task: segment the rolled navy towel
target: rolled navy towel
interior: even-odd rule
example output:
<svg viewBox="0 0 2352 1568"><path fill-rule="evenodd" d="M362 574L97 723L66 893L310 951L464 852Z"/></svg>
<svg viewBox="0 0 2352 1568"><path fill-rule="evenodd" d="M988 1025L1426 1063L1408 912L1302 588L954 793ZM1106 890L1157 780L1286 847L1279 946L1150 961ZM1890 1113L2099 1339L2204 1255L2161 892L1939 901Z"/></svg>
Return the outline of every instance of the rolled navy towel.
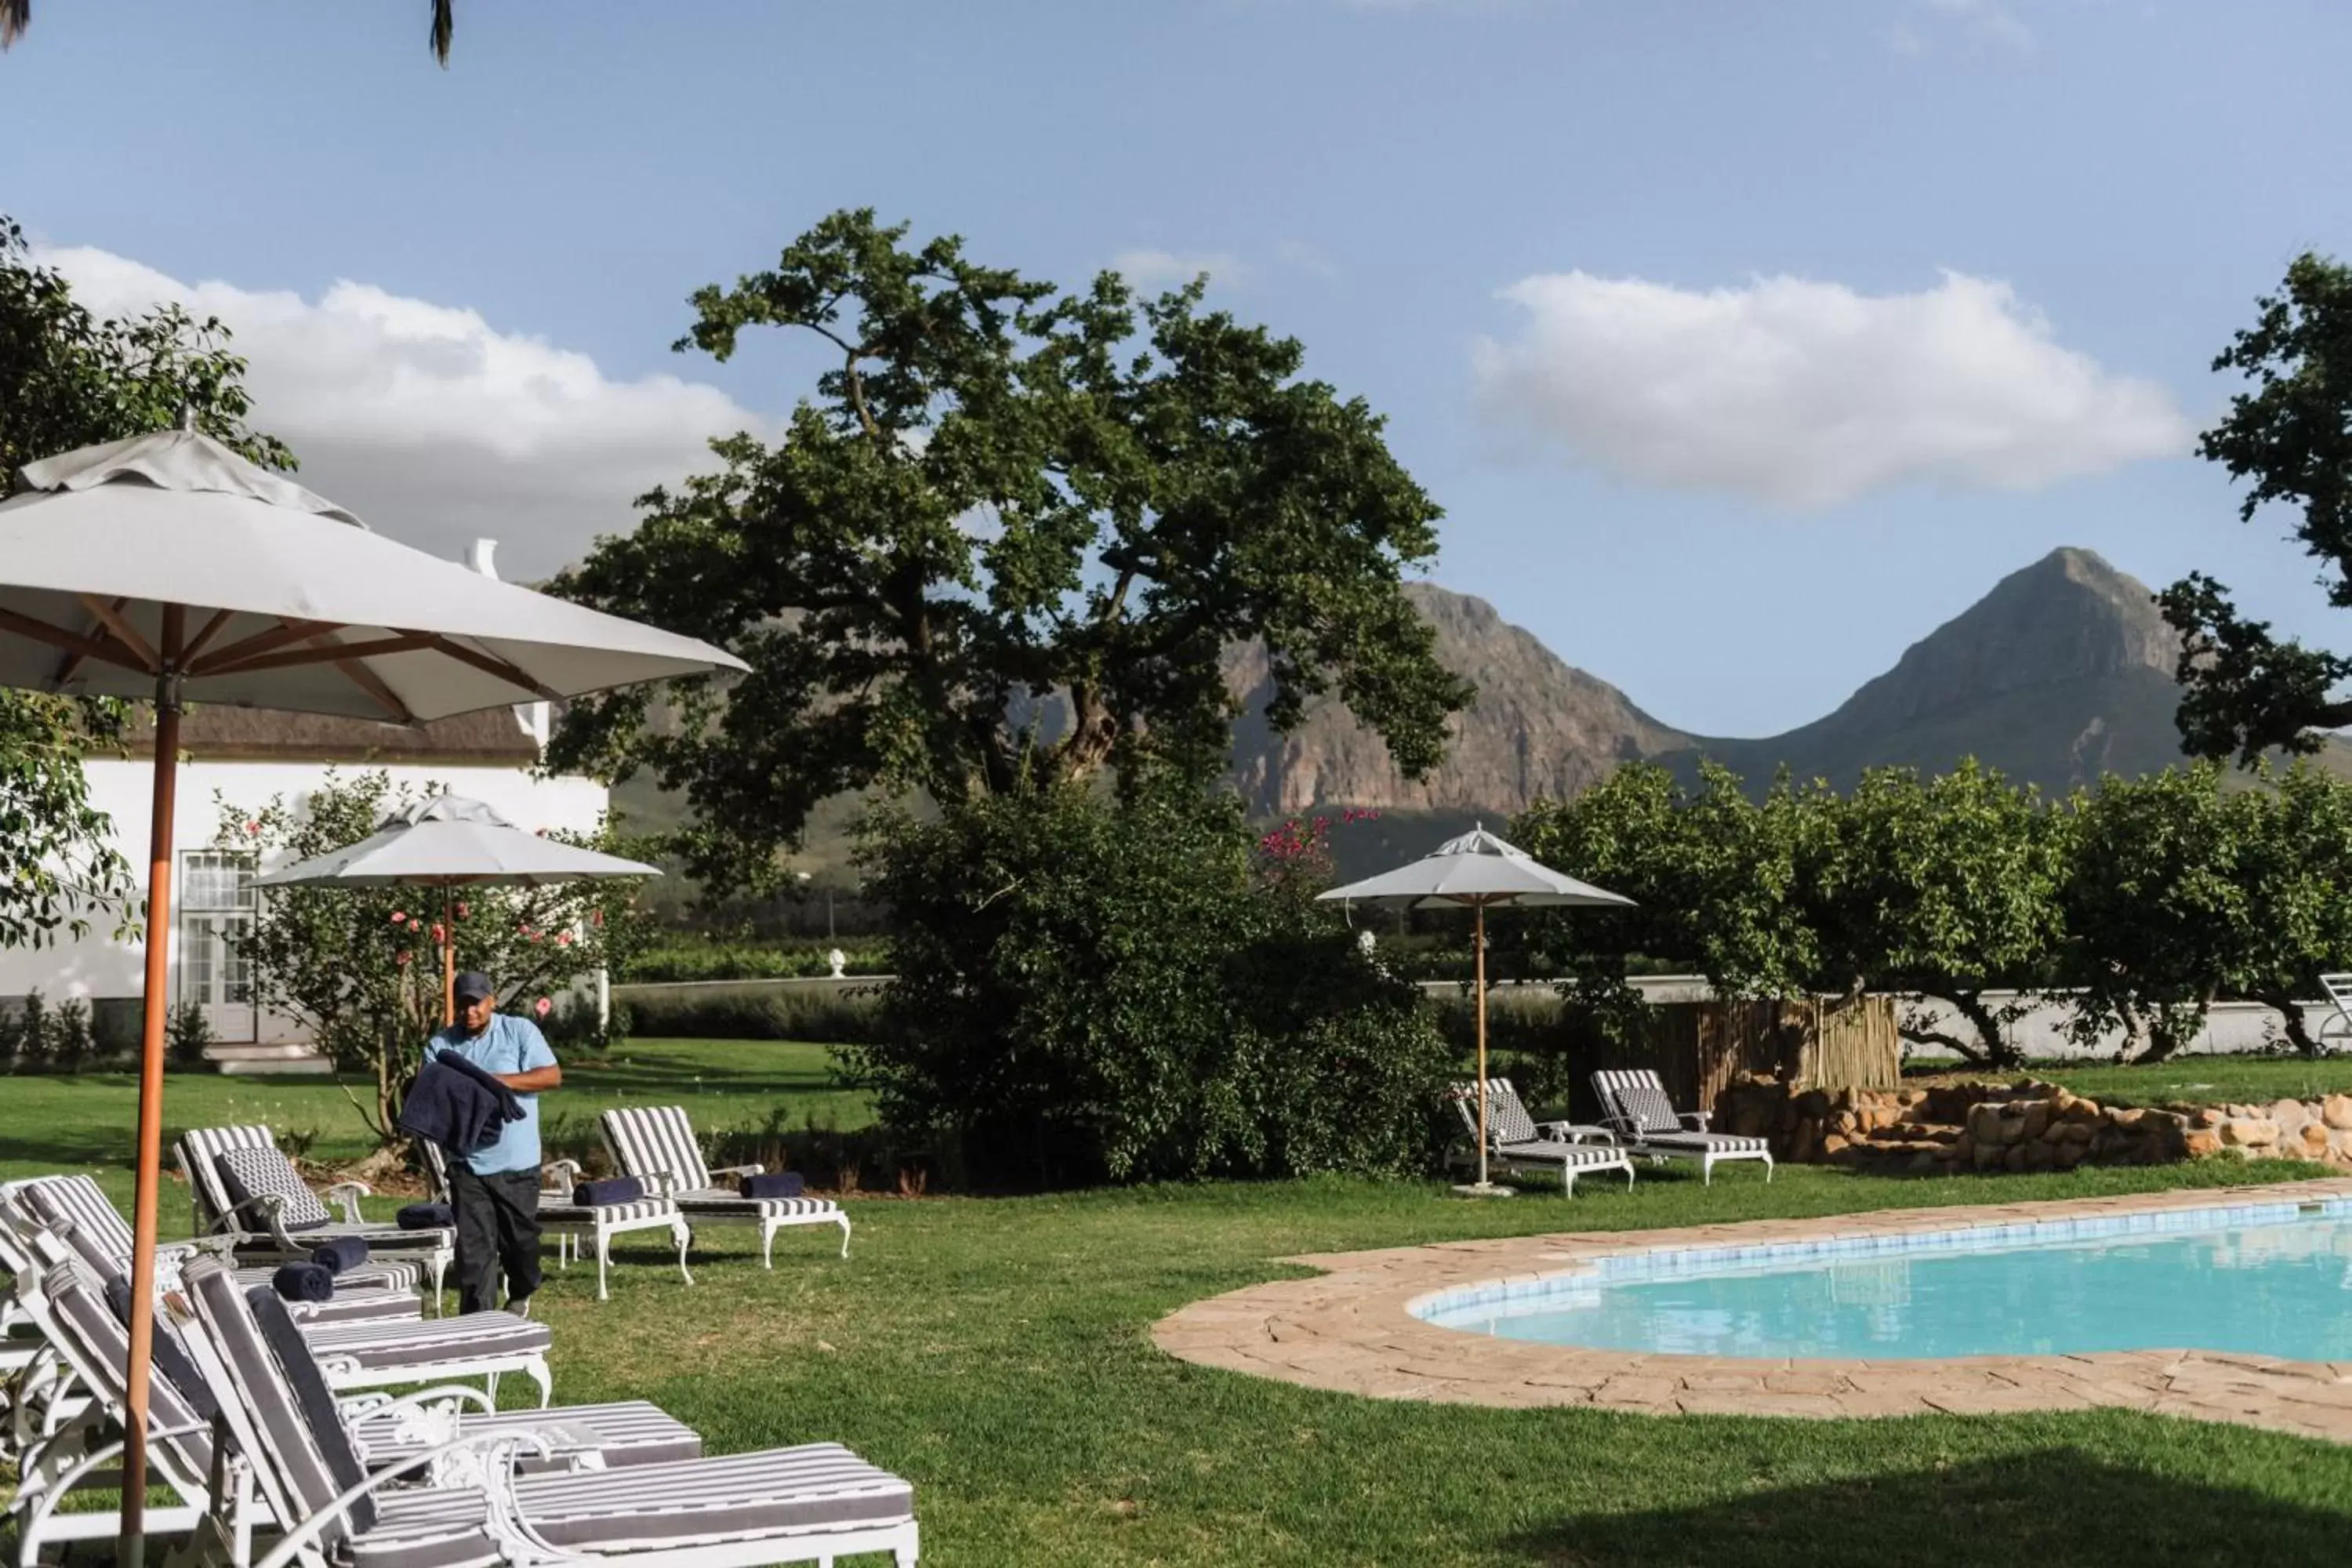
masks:
<svg viewBox="0 0 2352 1568"><path fill-rule="evenodd" d="M638 1178L616 1176L606 1178L577 1182L571 1190L573 1203L589 1205L604 1205L639 1201L645 1195L643 1184Z"/></svg>
<svg viewBox="0 0 2352 1568"><path fill-rule="evenodd" d="M317 1263L289 1262L280 1266L272 1276L272 1287L278 1297L290 1301L322 1302L331 1300L334 1292L334 1272Z"/></svg>
<svg viewBox="0 0 2352 1568"><path fill-rule="evenodd" d="M405 1205L399 1210L395 1217L399 1228L411 1231L419 1230L451 1228L455 1225L454 1212L450 1205L436 1203L419 1203Z"/></svg>
<svg viewBox="0 0 2352 1568"><path fill-rule="evenodd" d="M365 1239L355 1237L340 1237L324 1241L310 1252L309 1261L326 1270L331 1276L364 1264L371 1255Z"/></svg>
<svg viewBox="0 0 2352 1568"><path fill-rule="evenodd" d="M746 1176L740 1178L739 1188L741 1196L748 1199L790 1198L801 1195L804 1187L803 1177L798 1173L782 1172Z"/></svg>

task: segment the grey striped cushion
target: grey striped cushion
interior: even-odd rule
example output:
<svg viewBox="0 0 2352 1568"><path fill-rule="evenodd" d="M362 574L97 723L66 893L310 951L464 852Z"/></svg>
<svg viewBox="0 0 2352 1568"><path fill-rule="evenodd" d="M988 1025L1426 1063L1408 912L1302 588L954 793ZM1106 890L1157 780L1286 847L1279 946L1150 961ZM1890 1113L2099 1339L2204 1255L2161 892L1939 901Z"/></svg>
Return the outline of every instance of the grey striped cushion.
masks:
<svg viewBox="0 0 2352 1568"><path fill-rule="evenodd" d="M1600 1099L1643 1133L1673 1132L1680 1130L1681 1121L1654 1070L1619 1070L1594 1073L1593 1079Z"/></svg>
<svg viewBox="0 0 2352 1568"><path fill-rule="evenodd" d="M607 1465L665 1463L700 1457L703 1441L694 1430L646 1400L605 1404L488 1413L467 1411L459 1416L458 1432L467 1436L488 1432L579 1429L593 1435L593 1448ZM352 1424L352 1436L370 1468L384 1468L425 1451L433 1441L412 1431L404 1432L397 1416L364 1416ZM558 1454L568 1451L559 1443Z"/></svg>
<svg viewBox="0 0 2352 1568"><path fill-rule="evenodd" d="M68 1342L58 1347L77 1371L94 1379L100 1397L117 1407L127 1402L128 1332L102 1298L95 1279L79 1264L68 1263L46 1274L43 1293L51 1314ZM214 1454L208 1427L202 1426L194 1405L167 1376L150 1376L150 1431L159 1433L196 1425L199 1429L178 1436L158 1438L153 1447L166 1474L179 1473L175 1484L202 1485L208 1477ZM158 1317L157 1332L169 1332L169 1325Z"/></svg>
<svg viewBox="0 0 2352 1568"><path fill-rule="evenodd" d="M310 1190L287 1158L277 1149L236 1148L224 1151L215 1157L224 1187L233 1205L268 1196L278 1199L278 1221L287 1230L309 1230L331 1224L334 1216ZM253 1215L256 1225L261 1224L259 1209L243 1211Z"/></svg>
<svg viewBox="0 0 2352 1568"><path fill-rule="evenodd" d="M1538 1159L1567 1168L1581 1168L1616 1164L1623 1159L1622 1152L1612 1146L1602 1144L1575 1144L1551 1140L1539 1140L1526 1142L1500 1144L1497 1149L1498 1153L1520 1159Z"/></svg>
<svg viewBox="0 0 2352 1568"><path fill-rule="evenodd" d="M658 1174L672 1177L676 1190L688 1192L711 1188L712 1181L683 1107L620 1107L604 1111L599 1119L604 1137L621 1173L646 1181Z"/></svg>
<svg viewBox="0 0 2352 1568"><path fill-rule="evenodd" d="M840 1445L824 1444L672 1464L521 1478L516 1493L526 1522L552 1544L584 1551L617 1552L889 1525L912 1518L912 1490L907 1482L866 1463ZM479 1560L467 1523L486 1517L479 1492L445 1491L385 1498L376 1528L351 1542L353 1568L436 1568Z"/></svg>
<svg viewBox="0 0 2352 1568"><path fill-rule="evenodd" d="M1769 1146L1766 1139L1706 1131L1679 1131L1664 1132L1643 1132L1643 1142L1654 1148L1688 1151L1695 1153L1749 1153L1765 1152Z"/></svg>
<svg viewBox="0 0 2352 1568"><path fill-rule="evenodd" d="M88 1256L129 1258L134 1248L134 1233L92 1177L84 1174L29 1179L20 1189L27 1205L37 1216L56 1226L70 1220L75 1231L75 1245Z"/></svg>
<svg viewBox="0 0 2352 1568"><path fill-rule="evenodd" d="M541 1224L572 1224L584 1226L600 1220L608 1224L666 1219L676 1211L676 1205L666 1198L649 1198L624 1203L594 1205L542 1201L537 1212Z"/></svg>
<svg viewBox="0 0 2352 1568"><path fill-rule="evenodd" d="M332 1323L304 1326L304 1340L316 1355L347 1357L359 1366L373 1370L452 1362L543 1354L552 1343L548 1325L501 1311L483 1311L453 1318L401 1322Z"/></svg>
<svg viewBox="0 0 2352 1568"><path fill-rule="evenodd" d="M807 1197L750 1199L729 1188L709 1188L702 1191L683 1193L677 1197L677 1206L685 1213L717 1217L794 1217L839 1214L839 1206L834 1200Z"/></svg>

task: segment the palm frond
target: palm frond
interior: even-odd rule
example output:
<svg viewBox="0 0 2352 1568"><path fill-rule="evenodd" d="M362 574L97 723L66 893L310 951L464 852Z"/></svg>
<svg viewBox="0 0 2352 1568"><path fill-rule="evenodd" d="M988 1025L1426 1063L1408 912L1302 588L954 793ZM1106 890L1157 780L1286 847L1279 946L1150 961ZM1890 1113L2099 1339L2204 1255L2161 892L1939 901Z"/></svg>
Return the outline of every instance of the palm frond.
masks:
<svg viewBox="0 0 2352 1568"><path fill-rule="evenodd" d="M454 0L434 0L430 41L433 52L437 61L445 69L447 66L454 27ZM0 0L0 6L29 5L29 0Z"/></svg>
<svg viewBox="0 0 2352 1568"><path fill-rule="evenodd" d="M31 12L31 0L0 0L0 49L5 49L12 46L29 26Z"/></svg>

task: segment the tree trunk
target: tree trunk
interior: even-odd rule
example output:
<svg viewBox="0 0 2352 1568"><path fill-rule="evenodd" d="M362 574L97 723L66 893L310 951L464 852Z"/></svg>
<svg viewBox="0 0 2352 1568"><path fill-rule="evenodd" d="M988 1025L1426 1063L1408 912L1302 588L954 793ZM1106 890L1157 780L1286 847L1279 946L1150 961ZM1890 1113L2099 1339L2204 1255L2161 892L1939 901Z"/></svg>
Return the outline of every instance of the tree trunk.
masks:
<svg viewBox="0 0 2352 1568"><path fill-rule="evenodd" d="M1984 1049L1983 1060L1987 1066L2011 1070L2022 1065L2021 1055L2006 1037L2000 1020L1984 1003L1981 991L1954 989L1948 998L1976 1031Z"/></svg>
<svg viewBox="0 0 2352 1568"><path fill-rule="evenodd" d="M2317 1057L2320 1053L2317 1042L2310 1034L2304 1011L2290 992L2284 989L2257 993L2254 999L2279 1014L2286 1036L2301 1056L2307 1058Z"/></svg>

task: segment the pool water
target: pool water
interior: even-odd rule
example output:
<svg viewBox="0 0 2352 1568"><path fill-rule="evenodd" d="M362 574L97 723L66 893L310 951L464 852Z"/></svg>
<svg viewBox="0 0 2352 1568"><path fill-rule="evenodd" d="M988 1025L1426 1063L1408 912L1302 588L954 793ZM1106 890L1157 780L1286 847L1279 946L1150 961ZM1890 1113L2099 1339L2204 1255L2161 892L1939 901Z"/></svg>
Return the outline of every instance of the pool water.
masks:
<svg viewBox="0 0 2352 1568"><path fill-rule="evenodd" d="M1612 1257L1588 1273L1451 1292L1416 1306L1416 1315L1440 1326L1518 1340L1594 1348L1717 1356L1900 1359L2175 1348L2263 1353L2300 1360L2352 1360L2352 1209L2339 1200L2324 1205L2281 1205L1770 1247L1695 1248Z"/></svg>

